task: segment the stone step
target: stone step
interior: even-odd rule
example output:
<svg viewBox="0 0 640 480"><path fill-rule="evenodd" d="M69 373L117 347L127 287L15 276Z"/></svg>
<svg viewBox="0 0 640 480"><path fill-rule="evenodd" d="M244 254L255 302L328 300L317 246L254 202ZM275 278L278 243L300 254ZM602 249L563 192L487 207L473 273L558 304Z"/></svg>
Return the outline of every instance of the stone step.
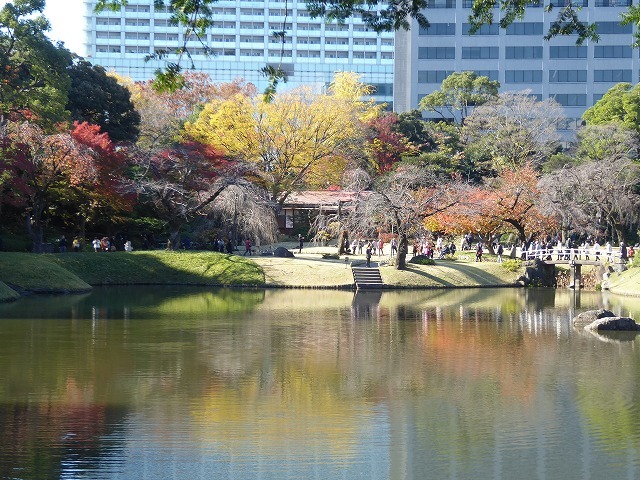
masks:
<svg viewBox="0 0 640 480"><path fill-rule="evenodd" d="M352 272L355 284L357 289L379 289L383 287L383 282L378 268L353 267Z"/></svg>

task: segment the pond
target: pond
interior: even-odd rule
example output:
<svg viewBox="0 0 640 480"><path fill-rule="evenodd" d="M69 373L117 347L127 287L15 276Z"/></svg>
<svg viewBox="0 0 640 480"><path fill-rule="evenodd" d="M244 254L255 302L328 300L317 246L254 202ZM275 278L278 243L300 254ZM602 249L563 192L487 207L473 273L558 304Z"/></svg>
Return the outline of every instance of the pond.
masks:
<svg viewBox="0 0 640 480"><path fill-rule="evenodd" d="M640 345L635 336L600 336L572 329L571 319L577 312L604 306L619 314L639 317L640 299L609 296L603 293L524 289L477 289L357 293L321 290L226 290L134 287L99 289L85 296L33 297L0 306L0 477L16 479L268 479L577 478L640 478Z"/></svg>

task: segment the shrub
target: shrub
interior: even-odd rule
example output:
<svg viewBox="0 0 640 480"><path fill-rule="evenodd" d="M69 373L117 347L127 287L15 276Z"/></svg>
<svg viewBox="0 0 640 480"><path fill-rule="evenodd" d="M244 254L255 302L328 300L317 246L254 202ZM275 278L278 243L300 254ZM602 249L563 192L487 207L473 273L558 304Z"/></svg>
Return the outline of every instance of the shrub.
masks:
<svg viewBox="0 0 640 480"><path fill-rule="evenodd" d="M520 259L506 259L508 260L504 260L501 264L504 269L510 272L515 272L519 270L521 268L522 262Z"/></svg>
<svg viewBox="0 0 640 480"><path fill-rule="evenodd" d="M422 265L435 265L435 261L432 259L428 258L425 256L420 255L412 258L409 262L410 263Z"/></svg>

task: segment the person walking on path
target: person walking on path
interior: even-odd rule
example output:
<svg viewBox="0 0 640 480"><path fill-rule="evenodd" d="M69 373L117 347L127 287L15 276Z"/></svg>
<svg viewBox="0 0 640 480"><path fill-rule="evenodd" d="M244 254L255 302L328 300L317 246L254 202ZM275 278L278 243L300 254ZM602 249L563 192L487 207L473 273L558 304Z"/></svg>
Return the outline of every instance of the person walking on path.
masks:
<svg viewBox="0 0 640 480"><path fill-rule="evenodd" d="M67 241L64 235L62 235L58 242L59 244L59 252L61 253L66 253Z"/></svg>
<svg viewBox="0 0 640 480"><path fill-rule="evenodd" d="M504 250L504 249L501 243L499 243L497 249L497 261L498 263L502 263L502 257Z"/></svg>
<svg viewBox="0 0 640 480"><path fill-rule="evenodd" d="M366 252L366 266L369 267L370 267L370 263L372 254L372 252L374 248L373 244L370 241L367 245Z"/></svg>
<svg viewBox="0 0 640 480"><path fill-rule="evenodd" d="M81 247L80 241L76 236L73 240L72 244L74 252L79 252L80 250L80 245Z"/></svg>
<svg viewBox="0 0 640 480"><path fill-rule="evenodd" d="M398 243L397 238L393 237L391 241L391 255L392 257L396 255L398 247Z"/></svg>
<svg viewBox="0 0 640 480"><path fill-rule="evenodd" d="M481 242L479 242L477 246L476 253L476 262L482 262L483 247Z"/></svg>
<svg viewBox="0 0 640 480"><path fill-rule="evenodd" d="M299 253L303 252L302 251L303 246L304 242L304 237L300 234L298 234L298 241Z"/></svg>
<svg viewBox="0 0 640 480"><path fill-rule="evenodd" d="M628 259L628 253L626 245L624 241L620 243L620 257L622 262L626 263Z"/></svg>
<svg viewBox="0 0 640 480"><path fill-rule="evenodd" d="M244 256L248 255L251 256L251 250L252 244L251 246L251 241L248 237L245 241L245 249Z"/></svg>

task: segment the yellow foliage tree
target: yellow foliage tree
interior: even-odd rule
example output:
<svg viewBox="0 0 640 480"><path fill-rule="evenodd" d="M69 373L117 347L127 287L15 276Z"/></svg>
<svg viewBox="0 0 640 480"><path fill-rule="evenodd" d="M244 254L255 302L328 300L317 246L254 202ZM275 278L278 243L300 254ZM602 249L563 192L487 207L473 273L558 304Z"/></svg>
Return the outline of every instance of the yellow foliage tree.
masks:
<svg viewBox="0 0 640 480"><path fill-rule="evenodd" d="M311 187L326 187L339 181L348 162L357 158L362 152L368 132L364 122L380 114L381 107L361 99L371 91L359 81L357 74L339 73L326 93L318 94L304 88L276 95L271 103L264 103L256 96L237 95L228 99L215 100L207 103L196 121L185 125L185 133L195 140L221 148L227 156L254 164L263 184L269 193L272 201L282 204L291 192Z"/></svg>

